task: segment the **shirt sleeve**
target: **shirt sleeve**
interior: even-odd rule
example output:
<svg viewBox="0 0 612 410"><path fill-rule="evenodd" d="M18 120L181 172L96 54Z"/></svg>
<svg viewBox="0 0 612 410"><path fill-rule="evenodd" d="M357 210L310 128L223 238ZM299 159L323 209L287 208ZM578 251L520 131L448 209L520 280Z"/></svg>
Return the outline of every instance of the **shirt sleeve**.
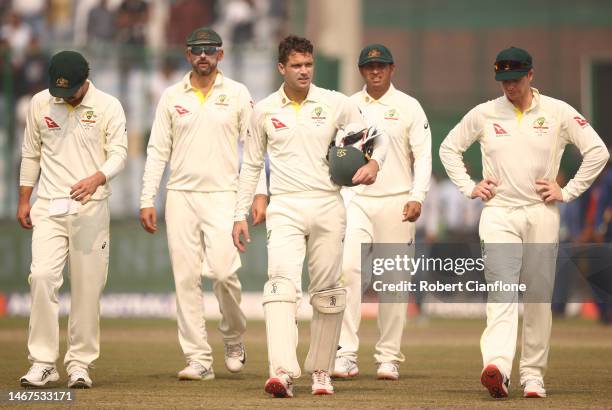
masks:
<svg viewBox="0 0 612 410"><path fill-rule="evenodd" d="M561 127L562 136L570 143L575 145L579 150L582 156L582 162L574 177L570 180L562 190L563 201L568 202L580 196L584 191L590 187L593 182L605 166L609 158L609 153L604 143L597 133L583 117L571 106L564 104L564 108L562 112Z"/></svg>
<svg viewBox="0 0 612 410"><path fill-rule="evenodd" d="M171 115L167 107L168 96L165 92L160 99L157 107L149 141L147 148L147 156L143 178L143 185L140 202L141 209L155 206L155 200L166 164L170 157L172 149L172 120Z"/></svg>
<svg viewBox="0 0 612 410"><path fill-rule="evenodd" d="M245 221L252 202L253 196L261 176L265 171L265 160L264 156L267 148L267 136L265 130L265 112L255 107L245 139L242 168L240 174L238 192L234 218L235 221Z"/></svg>
<svg viewBox="0 0 612 410"><path fill-rule="evenodd" d="M409 195L409 201L416 201L422 204L429 189L432 168L431 145L431 130L425 113L418 101L413 111L414 118L408 131L408 141L412 152L414 156L414 175L413 188Z"/></svg>
<svg viewBox="0 0 612 410"><path fill-rule="evenodd" d="M22 158L20 170L20 186L35 186L40 170L41 145L42 145L40 129L35 119L37 109L36 104L36 99L31 100L26 119L26 125L24 133L24 137L22 147Z"/></svg>
<svg viewBox="0 0 612 410"><path fill-rule="evenodd" d="M126 119L124 111L119 101L114 99L109 107L109 111L106 115L105 138L105 143L104 148L107 154L107 158L99 170L106 176L107 183L119 173L125 166L127 155L127 136Z"/></svg>
<svg viewBox="0 0 612 410"><path fill-rule="evenodd" d="M456 185L465 196L470 197L473 190L476 184L471 178L467 172L463 159L463 154L475 141L479 140L482 134L482 120L481 115L477 107L466 114L462 120L451 130L440 146L439 153L442 163L451 181Z"/></svg>
<svg viewBox="0 0 612 410"><path fill-rule="evenodd" d="M242 87L239 98L240 102L239 125L239 140L244 145L246 140L246 136L251 132L250 127L252 126L253 108L254 103L246 87ZM255 195L268 195L267 183L265 165L260 172L258 181L255 192Z"/></svg>

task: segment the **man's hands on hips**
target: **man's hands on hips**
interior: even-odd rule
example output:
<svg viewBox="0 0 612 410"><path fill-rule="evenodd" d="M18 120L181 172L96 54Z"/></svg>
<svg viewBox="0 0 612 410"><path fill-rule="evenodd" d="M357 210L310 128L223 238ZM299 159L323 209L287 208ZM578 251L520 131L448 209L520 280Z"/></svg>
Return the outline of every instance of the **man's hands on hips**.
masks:
<svg viewBox="0 0 612 410"><path fill-rule="evenodd" d="M249 234L247 220L241 221L235 221L233 227L232 234L233 242L236 248L241 252L246 252L246 243L250 243L250 238ZM241 236L243 237L245 242L241 241Z"/></svg>
<svg viewBox="0 0 612 410"><path fill-rule="evenodd" d="M252 213L253 225L255 226L262 222L266 220L266 213L268 202L268 196L261 194L256 194L254 198L252 205Z"/></svg>
<svg viewBox="0 0 612 410"><path fill-rule="evenodd" d="M376 160L370 159L368 163L359 168L353 177L352 182L357 185L360 184L369 185L373 184L376 180L377 174L379 170L379 166Z"/></svg>
<svg viewBox="0 0 612 410"><path fill-rule="evenodd" d="M483 201L488 201L494 197L496 193L496 188L499 184L495 178L486 178L478 183L474 188L471 195L471 199L479 198Z"/></svg>
<svg viewBox="0 0 612 410"><path fill-rule="evenodd" d="M556 201L563 201L562 192L560 187L556 181L548 181L543 179L539 179L535 181L537 186L536 189L537 192L545 203L548 204L554 203Z"/></svg>
<svg viewBox="0 0 612 410"><path fill-rule="evenodd" d="M71 199L81 202L83 204L87 203L100 185L104 185L106 182L106 176L102 172L98 171L92 175L81 180L72 186L70 191Z"/></svg>
<svg viewBox="0 0 612 410"><path fill-rule="evenodd" d="M404 205L402 222L407 222L405 221L413 222L417 221L421 213L421 204L416 201L409 201Z"/></svg>
<svg viewBox="0 0 612 410"><path fill-rule="evenodd" d="M144 208L140 209L140 220L141 224L146 231L152 234L156 232L157 228L156 219L156 211L154 207Z"/></svg>

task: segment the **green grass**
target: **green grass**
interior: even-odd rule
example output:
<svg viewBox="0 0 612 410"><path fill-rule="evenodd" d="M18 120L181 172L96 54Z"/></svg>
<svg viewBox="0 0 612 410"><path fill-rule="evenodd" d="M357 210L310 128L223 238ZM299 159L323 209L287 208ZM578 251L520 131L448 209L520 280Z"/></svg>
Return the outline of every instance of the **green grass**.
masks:
<svg viewBox="0 0 612 410"><path fill-rule="evenodd" d="M401 367L400 382L376 381L372 355L377 333L375 321L364 321L361 331L360 376L352 381L335 381L336 395L316 398L310 395L310 378L304 374L296 383L294 399L272 399L263 392L263 385L267 377L267 355L264 323L250 322L246 337L248 360L244 371L236 376L224 369L222 341L214 321L206 324L214 351L216 380L206 382L178 382L175 374L184 364L178 343L175 322L168 320L114 319L102 321L101 356L91 374L94 380L94 389L76 391L75 407L117 408L122 407L147 408L323 408L463 408L610 408L612 401L612 328L604 328L593 322L574 320L559 320L554 323L549 368L546 381L549 397L543 400L523 399L518 381L518 371L514 369L509 400L493 401L479 383L481 367L479 340L485 320L434 319L425 325L409 323L404 333L403 351L407 360ZM26 345L27 319L4 318L0 322L0 390L20 390L18 379L28 368ZM306 355L308 331L307 323L300 323L299 357L302 362ZM66 374L61 368L61 388L65 388ZM60 344L62 356L65 351L65 336ZM62 335L65 335L65 321L61 321Z"/></svg>

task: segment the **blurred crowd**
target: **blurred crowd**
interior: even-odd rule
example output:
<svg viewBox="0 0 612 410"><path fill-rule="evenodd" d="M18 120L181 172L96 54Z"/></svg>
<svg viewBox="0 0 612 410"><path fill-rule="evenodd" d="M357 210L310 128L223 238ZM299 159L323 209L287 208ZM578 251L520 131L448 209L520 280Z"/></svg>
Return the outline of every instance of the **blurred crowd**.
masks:
<svg viewBox="0 0 612 410"><path fill-rule="evenodd" d="M137 209L138 196L131 187L139 185L144 159L144 152L155 107L163 90L180 79L190 68L183 57L186 36L196 27L211 26L222 35L227 54L220 67L229 77L245 83L255 98L261 98L271 91L273 75L268 75L274 68L269 62L273 47L284 32L288 14L287 3L280 0L44 0L0 0L0 217L12 216L16 200L12 182L17 181L21 142L29 100L36 92L47 88L47 65L51 54L63 49L76 49L86 55L91 67L90 78L98 87L120 98L127 115L130 151L129 169L115 183L115 189L127 195L127 200L112 204L118 215L132 215ZM244 69L246 58L255 74Z"/></svg>

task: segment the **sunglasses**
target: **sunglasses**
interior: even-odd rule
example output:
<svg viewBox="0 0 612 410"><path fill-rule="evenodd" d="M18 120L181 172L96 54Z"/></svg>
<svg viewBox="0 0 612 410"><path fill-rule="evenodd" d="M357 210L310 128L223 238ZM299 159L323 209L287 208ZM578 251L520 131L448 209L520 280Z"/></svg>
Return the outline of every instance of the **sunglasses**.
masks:
<svg viewBox="0 0 612 410"><path fill-rule="evenodd" d="M206 56L211 56L215 54L221 49L220 47L212 46L192 46L187 49L191 52L190 53L197 56L201 56L203 52Z"/></svg>
<svg viewBox="0 0 612 410"><path fill-rule="evenodd" d="M494 66L495 72L522 70L529 69L531 65L527 62L507 60L503 60L495 63Z"/></svg>

